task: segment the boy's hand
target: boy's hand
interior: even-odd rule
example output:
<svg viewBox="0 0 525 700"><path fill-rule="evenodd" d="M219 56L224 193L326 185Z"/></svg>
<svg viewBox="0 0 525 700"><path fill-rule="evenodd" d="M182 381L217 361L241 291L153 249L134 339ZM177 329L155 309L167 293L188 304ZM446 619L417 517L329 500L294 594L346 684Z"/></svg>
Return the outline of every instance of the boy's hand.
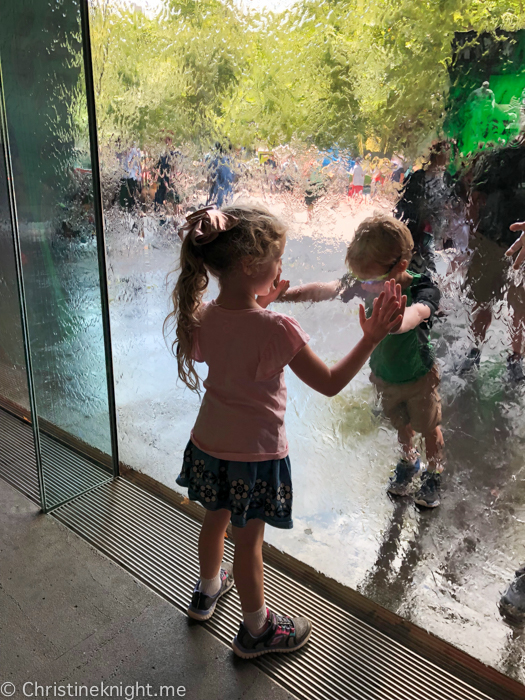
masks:
<svg viewBox="0 0 525 700"><path fill-rule="evenodd" d="M510 226L510 231L524 231L518 239L506 252L506 256L511 256L520 251L514 263L513 268L517 271L525 261L525 222L517 222Z"/></svg>
<svg viewBox="0 0 525 700"><path fill-rule="evenodd" d="M288 289L291 283L287 280L280 280L280 275L273 281L273 287L269 294L260 296L262 295L257 296L256 301L262 308L266 308L269 304L280 298Z"/></svg>
<svg viewBox="0 0 525 700"><path fill-rule="evenodd" d="M363 331L364 338L375 346L382 340L395 328L401 325L406 304L406 297L401 294L401 286L393 280L385 282L384 290L378 297L374 299L372 315L367 319L364 307L361 303L359 309L360 324Z"/></svg>

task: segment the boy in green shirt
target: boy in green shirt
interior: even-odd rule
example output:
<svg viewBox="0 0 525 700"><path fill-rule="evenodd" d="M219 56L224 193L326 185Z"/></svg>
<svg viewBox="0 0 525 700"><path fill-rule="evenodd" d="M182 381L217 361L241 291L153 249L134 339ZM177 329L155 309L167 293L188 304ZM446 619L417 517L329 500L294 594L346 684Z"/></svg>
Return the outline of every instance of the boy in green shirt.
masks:
<svg viewBox="0 0 525 700"><path fill-rule="evenodd" d="M415 477L421 476L421 484L413 500L420 506L431 508L440 505L440 484L443 467L443 438L441 430L441 401L438 391L439 377L430 340L430 331L434 315L439 306L440 292L429 276L413 272L408 269L411 260L414 243L408 227L394 217L381 215L368 218L361 223L347 251L346 262L352 274L330 283L315 283L289 289L280 298L284 301L318 301L339 296L346 302L360 289L372 298L381 290L386 279L393 279L400 284L407 298L406 307L401 324L377 346L370 357L371 379L381 398L383 411L398 432L402 455L388 486L389 493L403 497L413 491ZM416 432L424 437L428 467L425 472L413 443Z"/></svg>

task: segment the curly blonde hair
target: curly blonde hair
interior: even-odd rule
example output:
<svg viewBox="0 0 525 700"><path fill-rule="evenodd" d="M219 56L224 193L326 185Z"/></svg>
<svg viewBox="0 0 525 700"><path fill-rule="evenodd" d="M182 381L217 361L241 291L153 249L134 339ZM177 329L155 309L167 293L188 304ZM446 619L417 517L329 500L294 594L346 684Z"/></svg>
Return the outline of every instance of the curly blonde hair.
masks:
<svg viewBox="0 0 525 700"><path fill-rule="evenodd" d="M397 259L410 261L413 254L414 242L409 229L405 224L392 216L381 215L366 218L358 227L354 237L348 247L345 262L351 268L363 268L373 263L381 266L388 267Z"/></svg>
<svg viewBox="0 0 525 700"><path fill-rule="evenodd" d="M164 323L164 336L175 326L177 336L170 347L178 362L178 376L191 391L200 392L200 382L192 359L193 337L195 329L199 324L198 312L209 281L209 273L221 281L244 260L248 260L251 266L257 267L278 254L286 231L285 225L265 208L259 205L240 205L221 208L225 212L238 218L238 223L230 230L221 232L213 241L204 245L195 245L188 234L182 243L180 255L180 264L174 272L180 272L171 296L173 308Z"/></svg>

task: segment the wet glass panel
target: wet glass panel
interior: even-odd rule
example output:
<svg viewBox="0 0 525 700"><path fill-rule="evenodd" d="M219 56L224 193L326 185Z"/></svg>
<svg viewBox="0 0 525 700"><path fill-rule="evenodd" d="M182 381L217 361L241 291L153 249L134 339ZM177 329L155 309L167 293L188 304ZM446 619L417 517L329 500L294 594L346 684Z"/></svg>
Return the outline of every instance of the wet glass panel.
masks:
<svg viewBox="0 0 525 700"><path fill-rule="evenodd" d="M36 3L24 0L3 9L0 41L6 108L21 247L36 400L42 438L44 480L49 507L108 478L111 448L96 233L93 212L93 193L81 37L79 5L73 0ZM64 458L58 446L64 443L72 446L89 457L82 463Z"/></svg>
<svg viewBox="0 0 525 700"><path fill-rule="evenodd" d="M124 462L175 489L184 450L201 401L178 379L176 363L161 332L177 275L165 279L181 255L178 232L187 215L207 205L263 204L288 225L282 277L301 290L270 308L294 317L311 337L310 347L331 367L360 339L359 303L369 304L379 287L365 283L392 273L426 314L407 336L390 339L385 356L372 358L372 369L389 387L371 381L368 364L340 394L330 399L314 392L287 369L288 404L286 421L294 483L293 530L265 529L269 542L512 676L523 680L522 651L511 623L498 612L501 594L512 582L525 584L513 571L525 562L523 469L523 274L512 272L504 251L519 235L508 230L511 222L525 219L523 121L525 15L518 5L494 1L490 17L479 14L479 3L361 2L302 2L286 5L262 1L249 3L207 2L92 3L92 33L110 265L111 318L116 367L121 456ZM389 256L387 246L362 245L353 268L346 263L348 248L363 221L381 214L404 221L413 239L407 251ZM435 431L440 421L444 437L444 451ZM212 278L205 299L218 295ZM362 263L373 248L376 259ZM407 261L410 283L400 264ZM203 380L207 366L197 366Z"/></svg>
<svg viewBox="0 0 525 700"><path fill-rule="evenodd" d="M1 329L0 338L0 402L29 413L29 403L23 342L14 252L12 223L10 214L2 132L0 129L0 325Z"/></svg>

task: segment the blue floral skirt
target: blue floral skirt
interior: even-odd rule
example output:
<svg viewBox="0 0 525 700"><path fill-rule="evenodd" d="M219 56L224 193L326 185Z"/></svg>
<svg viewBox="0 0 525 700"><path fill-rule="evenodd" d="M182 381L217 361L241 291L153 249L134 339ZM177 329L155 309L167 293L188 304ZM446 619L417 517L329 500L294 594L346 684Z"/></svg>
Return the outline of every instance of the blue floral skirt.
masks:
<svg viewBox="0 0 525 700"><path fill-rule="evenodd" d="M259 462L246 462L221 460L201 451L190 441L186 447L182 469L176 480L178 485L188 488L188 495L191 500L197 501L208 510L228 509L231 513L231 521L234 526L243 528L250 519L258 518L275 527L289 529L293 527L292 514L293 495L291 477L291 464L288 456L284 458Z"/></svg>

